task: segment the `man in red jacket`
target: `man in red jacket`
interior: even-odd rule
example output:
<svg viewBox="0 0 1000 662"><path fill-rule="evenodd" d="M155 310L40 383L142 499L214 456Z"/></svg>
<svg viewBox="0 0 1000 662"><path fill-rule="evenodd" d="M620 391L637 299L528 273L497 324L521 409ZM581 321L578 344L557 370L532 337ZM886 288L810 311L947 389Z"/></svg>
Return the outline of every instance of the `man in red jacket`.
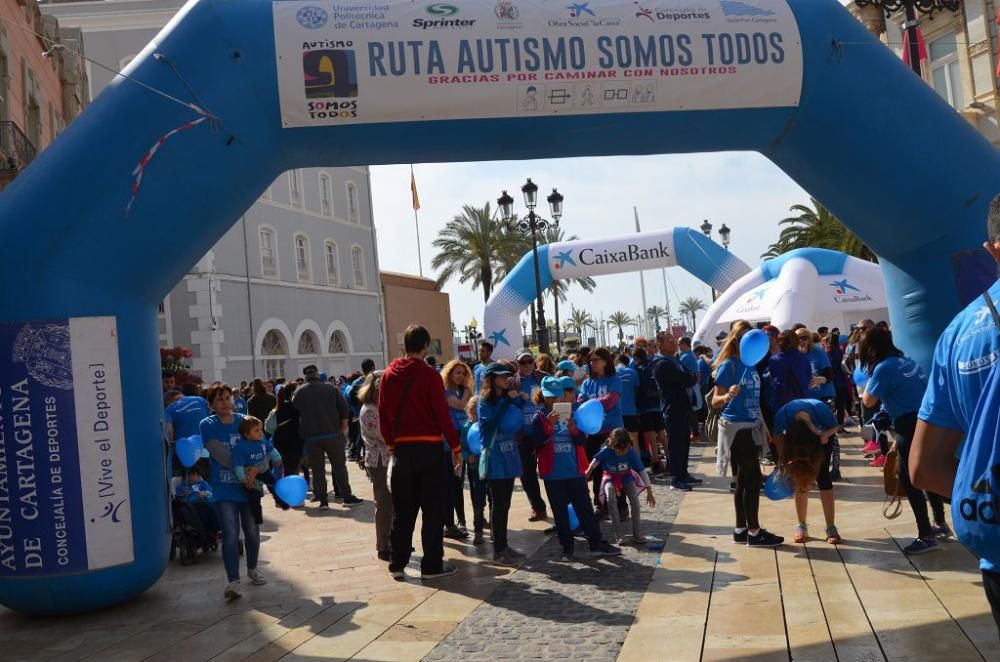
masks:
<svg viewBox="0 0 1000 662"><path fill-rule="evenodd" d="M424 361L432 338L423 326L411 325L404 332L405 357L392 361L381 376L378 407L382 435L394 457L391 481L393 517L390 535L392 554L389 570L394 579L402 579L411 554L413 533L418 512L422 511L423 523L421 532L423 551L421 566L421 579L434 579L456 573L456 567L443 563L443 532L446 504L446 484L441 473L441 445L443 436L452 450L456 472L461 470L462 461L458 434L451 420L441 376Z"/></svg>

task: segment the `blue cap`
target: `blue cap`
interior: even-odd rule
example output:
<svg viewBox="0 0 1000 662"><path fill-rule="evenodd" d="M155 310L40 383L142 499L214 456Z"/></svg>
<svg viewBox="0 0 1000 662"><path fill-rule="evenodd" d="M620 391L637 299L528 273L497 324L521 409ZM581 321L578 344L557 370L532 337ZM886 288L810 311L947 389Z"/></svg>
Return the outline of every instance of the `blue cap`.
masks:
<svg viewBox="0 0 1000 662"><path fill-rule="evenodd" d="M564 390L560 378L552 377L546 377L541 380L540 386L543 396L548 397L562 397Z"/></svg>
<svg viewBox="0 0 1000 662"><path fill-rule="evenodd" d="M558 370L573 371L575 372L579 367L572 361L567 359L559 362L556 367Z"/></svg>
<svg viewBox="0 0 1000 662"><path fill-rule="evenodd" d="M565 376L558 378L561 384L564 391L576 391L576 382L572 377L568 376Z"/></svg>
<svg viewBox="0 0 1000 662"><path fill-rule="evenodd" d="M496 375L503 375L510 376L514 373L505 365L499 362L495 362L486 367L484 374L485 376Z"/></svg>

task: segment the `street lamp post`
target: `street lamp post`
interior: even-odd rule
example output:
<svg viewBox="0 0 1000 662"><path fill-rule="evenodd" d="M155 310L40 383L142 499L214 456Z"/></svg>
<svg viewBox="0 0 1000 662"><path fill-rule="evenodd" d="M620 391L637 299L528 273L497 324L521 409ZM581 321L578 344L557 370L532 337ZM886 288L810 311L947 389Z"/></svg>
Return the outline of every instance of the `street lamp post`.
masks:
<svg viewBox="0 0 1000 662"><path fill-rule="evenodd" d="M548 331L545 321L538 252L538 231L544 232L550 228L558 228L562 212L563 197L555 188L547 198L554 221L549 221L538 216L534 210L537 204L537 196L538 186L529 178L521 189L528 212L527 220L515 220L513 212L513 199L505 190L497 201L504 222L509 229L517 229L523 233L530 234L532 241L533 262L536 290L536 336L540 352L549 354Z"/></svg>
<svg viewBox="0 0 1000 662"><path fill-rule="evenodd" d="M527 321L523 319L521 321L522 330L523 346L526 347L529 345L527 333Z"/></svg>
<svg viewBox="0 0 1000 662"><path fill-rule="evenodd" d="M917 18L917 12L931 16L936 12L946 10L956 13L961 9L961 0L856 0L856 5L862 9L869 6L873 6L883 10L887 18L897 11L903 8L905 17L904 28L906 30L909 61L911 68L918 76L922 76L920 57L920 45L917 37L919 22Z"/></svg>
<svg viewBox="0 0 1000 662"><path fill-rule="evenodd" d="M473 355L475 356L478 351L478 340L481 334L477 331L478 325L477 320L473 317L468 326L470 333L470 341L473 346Z"/></svg>

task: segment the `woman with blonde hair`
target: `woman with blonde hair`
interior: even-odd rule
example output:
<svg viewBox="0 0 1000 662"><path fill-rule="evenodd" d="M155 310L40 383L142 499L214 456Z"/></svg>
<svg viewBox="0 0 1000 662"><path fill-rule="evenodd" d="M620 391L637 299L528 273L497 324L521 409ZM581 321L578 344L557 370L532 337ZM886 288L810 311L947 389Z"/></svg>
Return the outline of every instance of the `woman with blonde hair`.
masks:
<svg viewBox="0 0 1000 662"><path fill-rule="evenodd" d="M541 372L548 376L553 376L556 372L556 363L550 355L546 354L539 354L535 359L535 370Z"/></svg>
<svg viewBox="0 0 1000 662"><path fill-rule="evenodd" d="M451 418L456 430L462 430L468 418L466 409L470 399L474 394L474 382L473 373L465 363L458 359L452 359L442 368L441 375ZM470 535L466 527L463 489L465 478L465 464L463 463L461 473L456 475L450 449L445 446L443 451L446 474L446 500L445 537L460 540L467 539Z"/></svg>
<svg viewBox="0 0 1000 662"><path fill-rule="evenodd" d="M736 514L733 542L753 547L776 547L783 543L784 539L769 532L760 526L758 515L762 479L759 462L761 453L768 450L768 431L762 417L760 405L761 381L755 366L746 366L740 358L740 340L752 327L748 322L741 320L734 324L715 362L715 387L711 397L713 406L721 409L719 424L717 456L717 469L720 475L725 476L731 464L735 481L734 502Z"/></svg>

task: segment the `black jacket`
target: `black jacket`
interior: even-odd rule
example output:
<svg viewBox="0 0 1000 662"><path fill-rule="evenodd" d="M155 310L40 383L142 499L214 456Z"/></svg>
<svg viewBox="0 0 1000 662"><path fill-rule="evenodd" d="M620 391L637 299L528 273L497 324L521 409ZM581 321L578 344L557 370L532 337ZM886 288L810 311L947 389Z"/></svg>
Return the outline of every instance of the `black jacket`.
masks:
<svg viewBox="0 0 1000 662"><path fill-rule="evenodd" d="M677 358L658 356L651 360L653 367L653 376L658 388L660 396L661 411L665 419L680 418L687 421L691 411L691 404L688 389L699 383L699 376L682 365Z"/></svg>

